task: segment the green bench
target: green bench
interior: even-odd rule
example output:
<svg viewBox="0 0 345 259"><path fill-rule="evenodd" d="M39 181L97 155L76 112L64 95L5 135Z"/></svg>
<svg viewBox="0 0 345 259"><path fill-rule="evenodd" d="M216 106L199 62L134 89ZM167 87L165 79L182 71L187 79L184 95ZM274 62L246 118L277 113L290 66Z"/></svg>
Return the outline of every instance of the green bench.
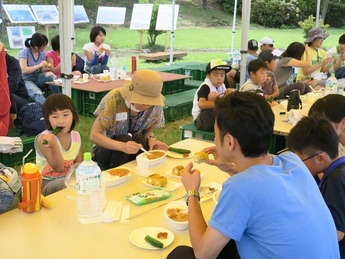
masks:
<svg viewBox="0 0 345 259"><path fill-rule="evenodd" d="M182 126L180 126L180 140L184 140L184 139L192 137L206 140L213 141L214 141L215 134L214 132L202 131L195 128L194 123L190 123Z"/></svg>

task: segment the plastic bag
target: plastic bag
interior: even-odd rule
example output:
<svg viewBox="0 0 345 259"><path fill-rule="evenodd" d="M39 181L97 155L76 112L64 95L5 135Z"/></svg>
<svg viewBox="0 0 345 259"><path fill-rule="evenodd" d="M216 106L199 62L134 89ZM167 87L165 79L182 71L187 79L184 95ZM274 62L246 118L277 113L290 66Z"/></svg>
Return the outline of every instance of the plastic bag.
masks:
<svg viewBox="0 0 345 259"><path fill-rule="evenodd" d="M1 178L0 179L0 214L4 213L13 209L17 208L19 201L20 203L21 189L22 185L21 184L21 178L17 171L10 167L7 167L0 163L0 175L7 175L7 177Z"/></svg>

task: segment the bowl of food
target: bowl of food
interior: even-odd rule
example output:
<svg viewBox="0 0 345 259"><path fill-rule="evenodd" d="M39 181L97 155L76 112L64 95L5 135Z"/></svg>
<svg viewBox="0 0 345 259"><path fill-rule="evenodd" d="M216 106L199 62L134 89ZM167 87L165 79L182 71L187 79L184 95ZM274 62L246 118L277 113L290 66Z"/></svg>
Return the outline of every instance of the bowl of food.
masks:
<svg viewBox="0 0 345 259"><path fill-rule="evenodd" d="M131 175L132 170L130 168L124 167L118 167L116 168L109 169L107 170L102 172L102 178L105 179L105 185L106 187L110 187L118 185L126 181Z"/></svg>
<svg viewBox="0 0 345 259"><path fill-rule="evenodd" d="M166 156L166 151L160 150L152 150L147 152L150 154L148 156L146 153L142 153L137 156L137 158L148 158L149 160L149 167L152 166L156 165L162 162Z"/></svg>
<svg viewBox="0 0 345 259"><path fill-rule="evenodd" d="M164 209L164 214L166 218L170 223L176 230L184 230L188 228L188 207L184 201L174 201L167 204Z"/></svg>
<svg viewBox="0 0 345 259"><path fill-rule="evenodd" d="M212 198L216 205L218 202L219 197L220 191L221 190L214 192L212 196Z"/></svg>

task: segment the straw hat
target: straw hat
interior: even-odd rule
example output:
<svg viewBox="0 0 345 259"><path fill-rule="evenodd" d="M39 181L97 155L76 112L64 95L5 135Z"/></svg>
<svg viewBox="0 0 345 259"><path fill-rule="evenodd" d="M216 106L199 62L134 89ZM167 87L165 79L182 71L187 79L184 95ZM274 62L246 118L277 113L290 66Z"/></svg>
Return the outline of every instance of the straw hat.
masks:
<svg viewBox="0 0 345 259"><path fill-rule="evenodd" d="M131 80L126 82L124 86L120 90L121 94L125 100L131 103L150 105L157 106L164 106L164 102L165 98L161 93L163 85L163 81L160 75L156 71L144 69L143 70L139 70L134 73Z"/></svg>
<svg viewBox="0 0 345 259"><path fill-rule="evenodd" d="M306 44L307 44L311 42L315 39L319 37L325 39L329 36L329 34L324 33L322 29L318 27L316 28L310 29L308 32L307 36L308 38L303 42Z"/></svg>

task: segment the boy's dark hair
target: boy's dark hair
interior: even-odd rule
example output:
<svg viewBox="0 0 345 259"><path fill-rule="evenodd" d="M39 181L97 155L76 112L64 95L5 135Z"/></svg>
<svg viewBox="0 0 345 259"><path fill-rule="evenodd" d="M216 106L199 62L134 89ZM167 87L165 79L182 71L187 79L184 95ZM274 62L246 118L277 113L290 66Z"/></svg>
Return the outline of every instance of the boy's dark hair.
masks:
<svg viewBox="0 0 345 259"><path fill-rule="evenodd" d="M316 115L318 114L324 116L328 121L336 123L340 123L345 116L345 96L344 96L337 94L330 94L326 96L317 100L311 107L309 111L308 116Z"/></svg>
<svg viewBox="0 0 345 259"><path fill-rule="evenodd" d="M255 59L255 60L250 61L248 65L248 72L250 75L250 72L256 73L260 68L268 70L267 63L266 65L265 61L259 59Z"/></svg>
<svg viewBox="0 0 345 259"><path fill-rule="evenodd" d="M339 40L339 44L345 44L345 34L344 34L340 36Z"/></svg>
<svg viewBox="0 0 345 259"><path fill-rule="evenodd" d="M75 107L74 103L72 99L66 95L61 93L55 93L53 94L48 96L44 103L43 104L43 116L48 130L53 130L49 120L49 116L53 113L51 112L56 112L57 110L61 110L70 109L73 115L73 121L70 130L71 132L79 122L78 114Z"/></svg>
<svg viewBox="0 0 345 259"><path fill-rule="evenodd" d="M34 33L31 38L27 38L25 41L25 46L29 48L32 47L39 47L46 46L48 44L48 40L47 36L44 35L40 33Z"/></svg>
<svg viewBox="0 0 345 259"><path fill-rule="evenodd" d="M217 125L219 129L221 140L228 133L235 137L241 147L242 152L245 157L257 157L267 153L273 133L274 119L274 115L271 108L265 99L261 96L257 94L249 92L234 92L223 98L217 98L215 104L215 117Z"/></svg>
<svg viewBox="0 0 345 259"><path fill-rule="evenodd" d="M292 42L282 54L281 56L285 57L289 57L294 58L298 60L301 60L303 54L305 50L305 45L299 42Z"/></svg>
<svg viewBox="0 0 345 259"><path fill-rule="evenodd" d="M100 31L105 35L106 35L106 33L105 29L101 26L95 26L91 29L90 36L90 41L93 42L94 42Z"/></svg>
<svg viewBox="0 0 345 259"><path fill-rule="evenodd" d="M51 46L54 51L60 51L60 46L59 35L55 35L51 40Z"/></svg>
<svg viewBox="0 0 345 259"><path fill-rule="evenodd" d="M248 41L248 46L247 44L248 49L255 51L259 50L258 49L258 42L254 39L252 39Z"/></svg>
<svg viewBox="0 0 345 259"><path fill-rule="evenodd" d="M332 126L326 119L316 115L317 116L304 117L292 128L287 138L288 146L290 150L305 154L308 156L312 156L319 151L323 151L327 153L331 159L335 159L338 155L339 138L337 134Z"/></svg>

